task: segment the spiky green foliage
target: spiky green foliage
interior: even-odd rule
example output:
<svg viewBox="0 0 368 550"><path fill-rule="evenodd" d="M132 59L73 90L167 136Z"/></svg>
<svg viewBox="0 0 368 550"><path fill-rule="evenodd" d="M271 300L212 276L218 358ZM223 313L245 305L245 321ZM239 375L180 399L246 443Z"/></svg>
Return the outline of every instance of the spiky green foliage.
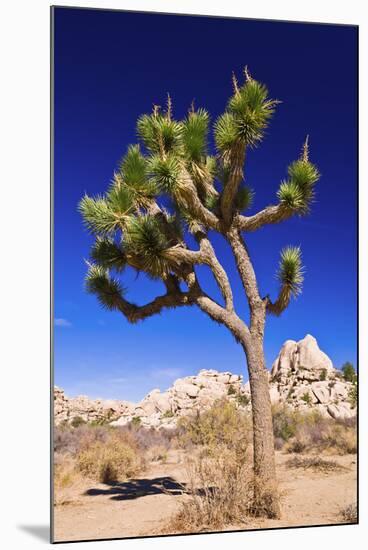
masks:
<svg viewBox="0 0 368 550"><path fill-rule="evenodd" d="M127 223L124 238L124 247L127 254L132 254L139 258L141 264L144 271L155 277L160 277L169 272L169 265L166 259L162 256L162 252L168 248L172 243L164 231L160 220L153 216L146 215L138 217L131 217Z"/></svg>
<svg viewBox="0 0 368 550"><path fill-rule="evenodd" d="M114 182L111 186L106 195L106 202L109 208L113 213L117 219L121 222L134 211L135 206L134 197L130 191L129 187L118 182Z"/></svg>
<svg viewBox="0 0 368 550"><path fill-rule="evenodd" d="M236 121L234 116L230 112L225 112L216 120L214 130L215 143L218 151L222 154L228 153L236 143L238 138Z"/></svg>
<svg viewBox="0 0 368 550"><path fill-rule="evenodd" d="M153 155L148 162L148 168L151 180L156 187L162 192L173 194L177 188L179 183L181 165L180 160L176 155L169 155L163 159L160 155Z"/></svg>
<svg viewBox="0 0 368 550"><path fill-rule="evenodd" d="M111 239L105 238L97 238L91 249L91 259L105 269L114 269L119 272L123 271L126 266L127 258L124 250Z"/></svg>
<svg viewBox="0 0 368 550"><path fill-rule="evenodd" d="M129 147L127 152L120 164L120 169L119 173L115 174L114 183L117 186L121 186L128 189L135 202L139 206L145 206L149 200L155 197L159 193L157 187L152 179L149 179L147 172L148 166L147 160L141 153L139 145L133 145Z"/></svg>
<svg viewBox="0 0 368 550"><path fill-rule="evenodd" d="M308 136L302 148L302 154L300 158L289 165L288 170L289 179L282 182L277 193L280 203L294 211L302 215L308 213L315 194L314 189L316 183L320 177L319 172L315 165L310 162L308 157L309 153Z"/></svg>
<svg viewBox="0 0 368 550"><path fill-rule="evenodd" d="M217 174L218 170L217 160L215 156L206 156L205 165L207 171L209 175L213 178L215 178Z"/></svg>
<svg viewBox="0 0 368 550"><path fill-rule="evenodd" d="M277 102L269 98L267 87L251 78L246 69L244 85L239 86L234 76L234 92L227 104L225 112L214 122L214 136L217 152L215 156L208 155L209 114L203 109L194 110L194 105L182 121L173 120L171 100L169 96L165 113L155 106L151 114L144 114L138 119L137 128L140 144L130 146L113 176L112 182L103 196L91 197L86 196L80 201L79 208L86 226L97 237L91 251L92 264L87 275L87 289L97 295L105 307L114 308L117 302L119 282L109 276L109 270L120 272L128 265L155 278L166 278L170 273L184 281L189 268L186 262L189 255L180 249L188 246L185 242L185 230L191 232L199 243L201 234L210 237L210 230L217 230L226 237L232 221L242 230L254 230L268 223L277 223L296 213L306 214L314 196L314 187L319 177L318 169L309 161L309 146L307 137L300 158L289 165L287 179L281 183L278 193L279 204L251 216L240 214L251 206L254 192L244 184L243 168L247 148L257 146L262 139ZM299 248L283 249L278 275L281 285L279 296L275 304L269 303L268 309L279 315L288 304L291 297L299 294L303 279ZM176 250L167 251L175 246Z"/></svg>
<svg viewBox="0 0 368 550"><path fill-rule="evenodd" d="M182 132L183 128L181 123L171 119L169 116L156 112L150 115L145 114L138 119L137 128L138 134L141 139L148 150L153 153L167 153L180 149L182 142Z"/></svg>
<svg viewBox="0 0 368 550"><path fill-rule="evenodd" d="M93 233L100 234L109 234L118 228L119 220L107 202L102 197L92 198L86 195L81 200L78 206L78 208L82 215L84 223L88 230Z"/></svg>
<svg viewBox="0 0 368 550"><path fill-rule="evenodd" d="M301 211L306 207L305 199L303 193L299 187L295 182L291 181L283 181L280 186L277 195L280 202L289 208L294 210Z"/></svg>
<svg viewBox="0 0 368 550"><path fill-rule="evenodd" d="M288 174L291 180L302 189L306 187L312 187L318 180L320 176L319 172L315 165L308 160L299 159L291 164L288 169Z"/></svg>
<svg viewBox="0 0 368 550"><path fill-rule="evenodd" d="M277 277L280 282L280 292L275 303L269 302L267 308L269 312L279 317L289 304L291 297L296 297L302 291L302 284L304 279L303 274L303 268L301 258L301 252L299 247L294 247L290 246L285 248L281 251L279 267L277 274Z"/></svg>
<svg viewBox="0 0 368 550"><path fill-rule="evenodd" d="M219 201L219 197L216 195L207 195L205 198L204 203L207 209L208 208L210 210L214 210L217 208Z"/></svg>
<svg viewBox="0 0 368 550"><path fill-rule="evenodd" d="M295 297L301 293L304 278L303 275L303 270L300 247L287 246L281 252L279 268L277 276L283 288L287 288L294 297Z"/></svg>
<svg viewBox="0 0 368 550"><path fill-rule="evenodd" d="M264 85L249 77L242 87L237 87L227 106L227 112L218 118L215 125L215 137L216 145L220 153L226 155L238 144L254 147L262 140L266 128L273 113L277 101L268 99L268 90Z"/></svg>
<svg viewBox="0 0 368 550"><path fill-rule="evenodd" d="M244 186L240 187L235 198L235 206L237 210L242 211L243 211L249 208L252 204L254 198L254 194L253 190L249 187L244 185Z"/></svg>
<svg viewBox="0 0 368 550"><path fill-rule="evenodd" d="M203 108L196 111L190 111L183 124L182 132L182 136L184 151L189 160L198 163L202 161L207 151L207 138L209 122L209 115Z"/></svg>
<svg viewBox="0 0 368 550"><path fill-rule="evenodd" d="M96 295L101 305L108 310L113 310L117 308L122 295L124 291L118 280L113 278L110 278L108 270L99 265L93 264L89 264L89 267L86 278L86 288L88 292Z"/></svg>
<svg viewBox="0 0 368 550"><path fill-rule="evenodd" d="M146 161L145 157L141 154L139 145L132 145L128 147L128 150L121 162L120 165L121 174L123 178L125 183L130 187L140 187L145 185L146 181Z"/></svg>
<svg viewBox="0 0 368 550"><path fill-rule="evenodd" d="M238 137L245 143L252 147L256 146L262 139L266 128L271 117L274 112L275 101L268 99L268 91L266 87L255 80L249 78L245 83L233 96L230 100L228 106L229 111L234 115L236 121Z"/></svg>

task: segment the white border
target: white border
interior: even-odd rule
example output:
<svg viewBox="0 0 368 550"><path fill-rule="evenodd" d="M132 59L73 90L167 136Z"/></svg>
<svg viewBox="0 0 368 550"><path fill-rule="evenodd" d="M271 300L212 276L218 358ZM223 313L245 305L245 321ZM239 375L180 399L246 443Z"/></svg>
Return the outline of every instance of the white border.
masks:
<svg viewBox="0 0 368 550"><path fill-rule="evenodd" d="M1 361L2 371L1 398L2 424L0 461L2 522L1 537L4 547L35 548L45 543L19 526L46 526L49 518L48 490L49 448L48 426L49 344L49 53L49 2L45 0L5 2L1 9L0 49L1 55L0 113L1 143L1 263L1 310L2 332ZM360 263L360 367L361 401L360 474L361 486L360 503L361 525L355 526L301 529L200 536L92 543L95 549L124 545L124 549L149 548L199 548L206 544L216 548L225 545L235 549L255 545L259 548L280 547L294 549L329 547L335 550L361 546L360 541L368 538L367 473L367 401L364 396L367 386L368 356L366 338L368 331L367 313L368 291L363 282L368 280L367 249L367 214L363 210L367 203L367 122L367 103L361 100L368 97L367 72L368 17L364 17L364 2L353 0L348 2L315 0L301 3L294 0L269 0L240 4L239 0L158 0L92 1L72 2L65 0L62 5L201 14L222 15L271 19L360 24ZM341 316L345 307L341 303Z"/></svg>

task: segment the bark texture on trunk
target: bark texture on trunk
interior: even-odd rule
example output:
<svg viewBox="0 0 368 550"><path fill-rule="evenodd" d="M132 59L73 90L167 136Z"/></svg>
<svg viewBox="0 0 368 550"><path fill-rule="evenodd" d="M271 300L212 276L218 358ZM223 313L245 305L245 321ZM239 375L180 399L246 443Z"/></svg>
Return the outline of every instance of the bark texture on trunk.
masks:
<svg viewBox="0 0 368 550"><path fill-rule="evenodd" d="M250 345L246 346L245 351L247 358L252 405L254 473L255 481L254 491L255 503L255 511L260 515L266 515L271 518L276 518L280 516L280 510L277 485L275 462L273 426L271 403L269 389L268 373L265 366L263 346L263 338L252 336Z"/></svg>

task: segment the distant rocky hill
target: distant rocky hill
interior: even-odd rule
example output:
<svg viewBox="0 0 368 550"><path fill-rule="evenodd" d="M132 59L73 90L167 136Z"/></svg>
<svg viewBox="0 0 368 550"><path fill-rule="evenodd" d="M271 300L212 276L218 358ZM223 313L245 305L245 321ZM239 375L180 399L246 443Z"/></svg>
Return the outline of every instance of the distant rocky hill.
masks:
<svg viewBox="0 0 368 550"><path fill-rule="evenodd" d="M203 410L210 406L216 399L226 396L239 407L250 410L251 403L249 382L243 384L243 377L229 372L218 372L214 370L202 370L196 375L176 380L172 387L163 392L158 389L153 390L140 402L136 404L126 401L92 400L85 396L70 398L66 397L62 389L54 387L54 408L55 424L79 422L81 418L84 422L95 422L108 421L115 426L124 425L132 421L148 427L167 428L174 428L179 417L197 410ZM291 340L285 342L273 364L270 376L270 395L273 403L281 403L302 411L317 410L324 416L336 418L353 417L356 413L356 409L352 408L349 394L353 385L342 378L341 372L334 368L328 356L319 349L317 341L313 336L308 335L298 342Z"/></svg>

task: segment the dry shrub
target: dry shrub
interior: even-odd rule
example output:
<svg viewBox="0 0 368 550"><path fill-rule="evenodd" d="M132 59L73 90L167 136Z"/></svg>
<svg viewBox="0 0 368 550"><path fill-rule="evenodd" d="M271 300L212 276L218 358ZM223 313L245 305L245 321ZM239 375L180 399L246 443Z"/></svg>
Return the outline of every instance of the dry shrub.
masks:
<svg viewBox="0 0 368 550"><path fill-rule="evenodd" d="M318 411L300 412L283 405L273 407L273 421L275 441L275 448L280 449L284 448L289 452L299 453L316 452L323 452L333 454L356 454L357 448L356 419L341 420L337 421L331 418L322 417Z"/></svg>
<svg viewBox="0 0 368 550"><path fill-rule="evenodd" d="M204 452L189 460L187 467L188 483L186 487L189 497L183 502L179 511L170 521L165 529L166 533L181 532L190 532L207 531L224 527L232 524L245 522L252 508L252 499L253 491L251 462L247 456L243 454L243 460L239 461L239 456L232 450L223 445L217 447L215 453L213 446L210 453Z"/></svg>
<svg viewBox="0 0 368 550"><path fill-rule="evenodd" d="M67 504L73 501L75 488L82 483L82 475L76 470L75 460L69 455L55 455L54 472L54 504L58 506Z"/></svg>
<svg viewBox="0 0 368 550"><path fill-rule="evenodd" d="M343 522L346 523L357 523L358 521L357 503L351 503L340 510L340 516Z"/></svg>
<svg viewBox="0 0 368 550"><path fill-rule="evenodd" d="M173 440L176 435L176 430L166 430L164 429L158 430L154 428L139 427L137 428L131 425L128 425L117 429L122 433L128 433L132 434L138 447L144 452L149 451L150 449L159 447L163 448L167 451L172 445Z"/></svg>
<svg viewBox="0 0 368 550"><path fill-rule="evenodd" d="M211 408L202 412L197 411L194 415L180 418L178 425L180 434L178 439L184 447L203 446L209 451L213 448L217 450L218 446L222 446L229 449L233 449L240 453L245 452L249 444L251 436L251 421L249 415L245 412L237 408L236 405L225 398L215 401Z"/></svg>
<svg viewBox="0 0 368 550"><path fill-rule="evenodd" d="M167 449L165 446L157 445L149 448L146 452L146 459L151 462L161 462L165 463L167 461L168 455Z"/></svg>
<svg viewBox="0 0 368 550"><path fill-rule="evenodd" d="M73 456L76 456L82 447L86 447L96 441L100 441L103 442L107 440L112 428L87 425L81 425L74 428L69 425L54 427L54 449L55 453L69 454Z"/></svg>
<svg viewBox="0 0 368 550"><path fill-rule="evenodd" d="M348 469L332 460L326 460L322 458L317 456L318 457L294 457L286 462L286 466L290 468L301 468L305 470L310 469L317 472L327 473L336 472L342 472Z"/></svg>
<svg viewBox="0 0 368 550"><path fill-rule="evenodd" d="M303 453L312 451L319 452L323 452L329 454L355 454L357 451L357 437L355 428L344 426L333 420L326 419L322 419L321 423L314 425L304 424L298 427L297 433L287 446L287 452Z"/></svg>
<svg viewBox="0 0 368 550"><path fill-rule="evenodd" d="M136 447L127 437L122 438L113 432L106 442L97 441L87 446L77 454L77 464L78 468L84 475L92 478L104 483L112 483L117 481L137 474L142 468L143 464Z"/></svg>
<svg viewBox="0 0 368 550"><path fill-rule="evenodd" d="M357 454L357 440L356 427L350 427L342 423L338 423L335 425L331 425L330 429L327 433L325 439L327 445L331 450L336 450L340 454Z"/></svg>
<svg viewBox="0 0 368 550"><path fill-rule="evenodd" d="M180 419L179 426L181 444L192 451L187 461L187 473L188 483L186 487L187 496L183 502L179 511L165 528L165 532L184 532L207 531L245 522L254 509L254 492L252 463L250 452L251 425L249 416L245 412L238 409L235 404L224 398L215 402L210 409L192 416Z"/></svg>

